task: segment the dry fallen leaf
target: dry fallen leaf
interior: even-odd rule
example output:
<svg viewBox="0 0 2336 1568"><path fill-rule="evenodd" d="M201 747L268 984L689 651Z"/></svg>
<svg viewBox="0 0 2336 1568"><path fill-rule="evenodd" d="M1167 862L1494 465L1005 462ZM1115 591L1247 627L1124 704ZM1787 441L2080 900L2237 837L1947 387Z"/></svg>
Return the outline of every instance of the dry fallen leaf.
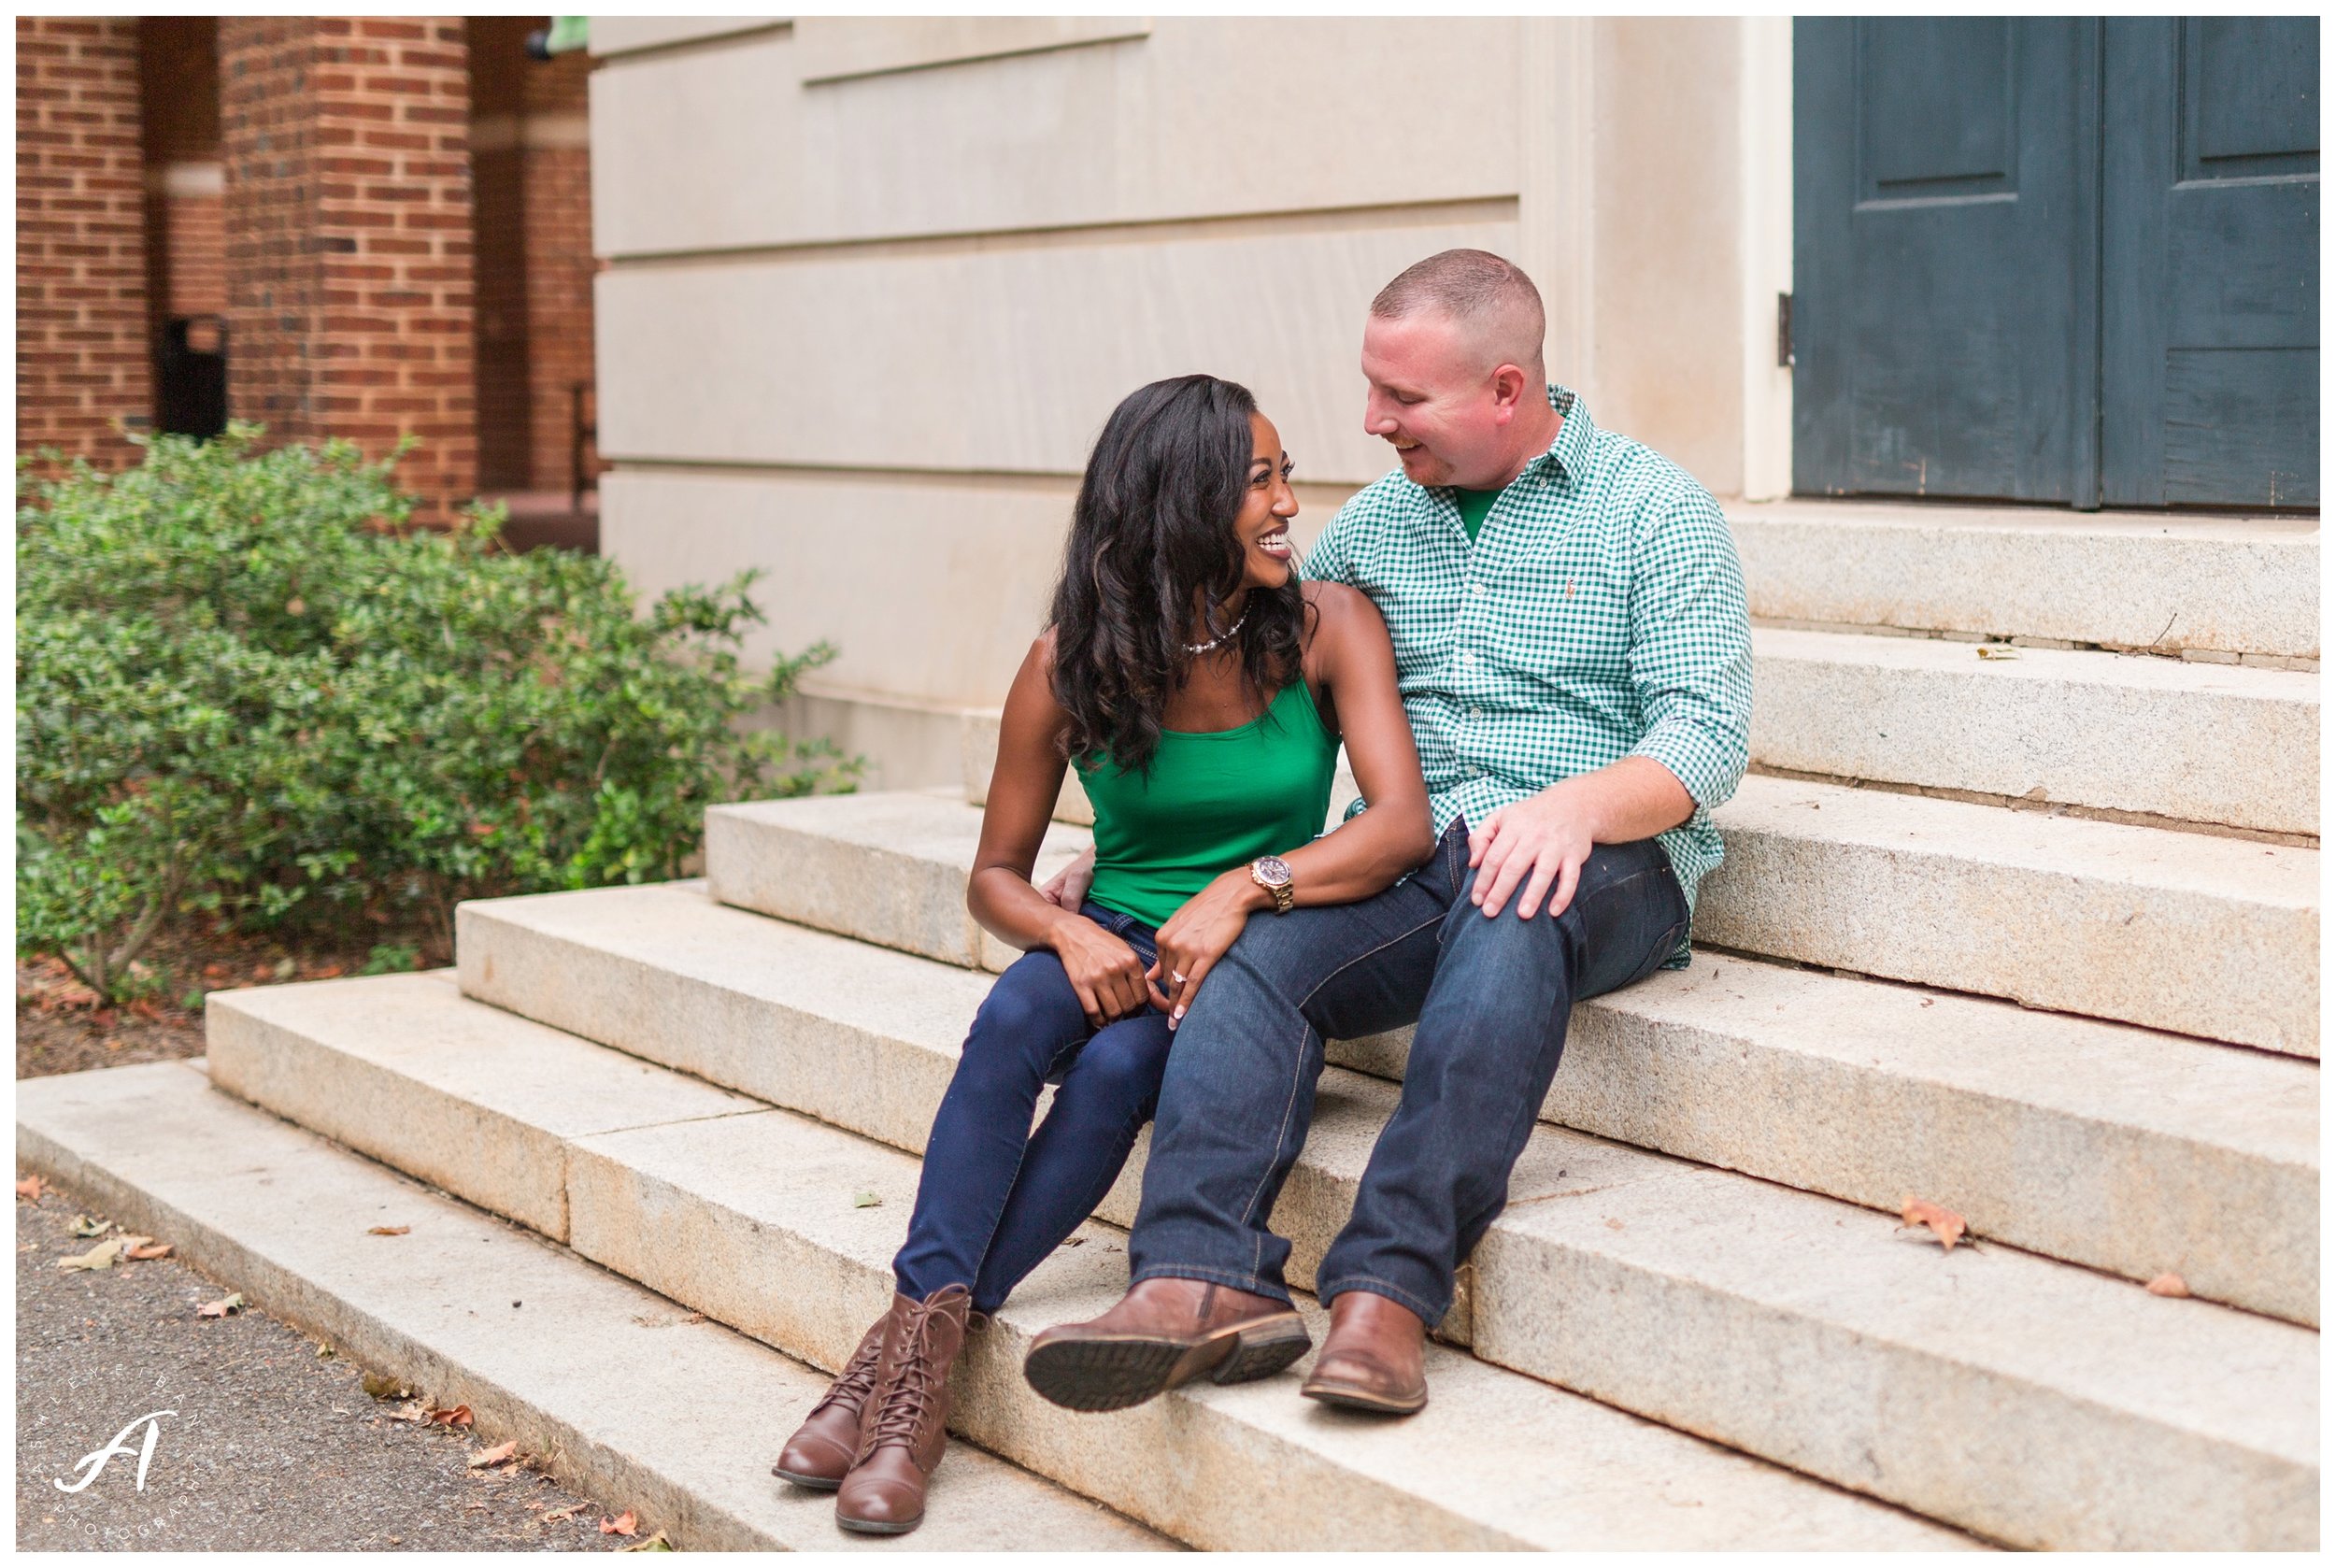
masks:
<svg viewBox="0 0 2336 1568"><path fill-rule="evenodd" d="M38 1204L49 1190L49 1185L42 1176L36 1174L23 1178L16 1183L17 1195Z"/></svg>
<svg viewBox="0 0 2336 1568"><path fill-rule="evenodd" d="M472 1455L467 1462L468 1468L476 1470L493 1467L511 1460L516 1450L516 1439Z"/></svg>
<svg viewBox="0 0 2336 1568"><path fill-rule="evenodd" d="M1957 1242L1964 1238L1966 1223L1962 1217L1939 1205L1911 1196L1904 1200L1902 1214L1902 1228L1918 1225L1927 1226L1940 1241L1944 1249L1951 1253Z"/></svg>
<svg viewBox="0 0 2336 1568"><path fill-rule="evenodd" d="M169 1257L173 1249L172 1244L151 1242L147 1238L125 1238L131 1242L138 1245L125 1245L123 1255L125 1259L135 1261L150 1261Z"/></svg>
<svg viewBox="0 0 2336 1568"><path fill-rule="evenodd" d="M197 1308L197 1317L208 1319L223 1319L242 1309L245 1304L239 1292L231 1294L219 1300L200 1304Z"/></svg>
<svg viewBox="0 0 2336 1568"><path fill-rule="evenodd" d="M99 1272L110 1270L118 1260L123 1245L122 1238L119 1237L101 1242L85 1254L56 1261L60 1269Z"/></svg>
<svg viewBox="0 0 2336 1568"><path fill-rule="evenodd" d="M426 1424L467 1428L473 1424L473 1413L467 1404L459 1404L449 1409L436 1409L427 1412Z"/></svg>
<svg viewBox="0 0 2336 1568"><path fill-rule="evenodd" d="M624 1552L669 1552L674 1550L662 1531L649 1537L620 1548Z"/></svg>
<svg viewBox="0 0 2336 1568"><path fill-rule="evenodd" d="M419 1401L408 1401L387 1412L390 1418L409 1423L425 1423L429 1414Z"/></svg>
<svg viewBox="0 0 2336 1568"><path fill-rule="evenodd" d="M84 1215L77 1215L70 1227L71 1233L77 1237L93 1238L102 1236L114 1228L112 1222Z"/></svg>
<svg viewBox="0 0 2336 1568"><path fill-rule="evenodd" d="M578 1504L543 1514L539 1523L549 1524L565 1520L585 1510L590 1505L586 1504Z"/></svg>
<svg viewBox="0 0 2336 1568"><path fill-rule="evenodd" d="M634 1534L637 1521L634 1511L627 1510L612 1519L605 1517L600 1521L600 1532L605 1534L618 1534L629 1537Z"/></svg>
<svg viewBox="0 0 2336 1568"><path fill-rule="evenodd" d="M2177 1273L2166 1272L2150 1280L2145 1287L2148 1293L2156 1296L2172 1298L2187 1298L2190 1293L2186 1282Z"/></svg>
<svg viewBox="0 0 2336 1568"><path fill-rule="evenodd" d="M407 1234L412 1228L408 1225L399 1226L377 1226L369 1228L367 1233L372 1235L393 1236Z"/></svg>
<svg viewBox="0 0 2336 1568"><path fill-rule="evenodd" d="M854 1193L853 1204L854 1208L862 1208L881 1205L883 1201L880 1195L867 1190Z"/></svg>
<svg viewBox="0 0 2336 1568"><path fill-rule="evenodd" d="M361 1379L363 1391L370 1397L379 1400L400 1397L409 1392L400 1378L382 1374L367 1374Z"/></svg>
<svg viewBox="0 0 2336 1568"><path fill-rule="evenodd" d="M2007 645L1982 644L1976 649L1977 656L1983 659L2006 660L2017 659L2021 655L2016 648Z"/></svg>

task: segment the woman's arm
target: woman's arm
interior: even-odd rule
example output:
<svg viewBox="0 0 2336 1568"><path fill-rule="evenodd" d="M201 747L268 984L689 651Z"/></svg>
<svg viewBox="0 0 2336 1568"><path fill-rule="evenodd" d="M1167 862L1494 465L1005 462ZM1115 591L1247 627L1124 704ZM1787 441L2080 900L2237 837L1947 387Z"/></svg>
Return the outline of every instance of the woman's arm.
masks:
<svg viewBox="0 0 2336 1568"><path fill-rule="evenodd" d="M999 751L984 813L981 836L967 891L967 908L986 930L1019 949L1050 948L1061 959L1091 1023L1098 1025L1146 1005L1143 966L1128 944L1077 913L1047 901L1029 881L1067 766L1057 743L1067 720L1052 692L1048 675L1052 633L1034 643L1011 686L1002 720Z"/></svg>
<svg viewBox="0 0 2336 1568"><path fill-rule="evenodd" d="M1332 832L1282 856L1292 870L1294 902L1301 906L1355 902L1382 891L1428 859L1435 848L1427 792L1397 682L1390 639L1376 607L1361 592L1339 584L1308 585L1320 615L1308 657L1333 701L1351 764L1370 807ZM1161 962L1147 972L1155 1005L1170 1009L1172 1026L1180 1019L1211 965L1230 948L1251 914L1273 908L1274 901L1241 867L1229 869L1180 907L1158 934Z"/></svg>

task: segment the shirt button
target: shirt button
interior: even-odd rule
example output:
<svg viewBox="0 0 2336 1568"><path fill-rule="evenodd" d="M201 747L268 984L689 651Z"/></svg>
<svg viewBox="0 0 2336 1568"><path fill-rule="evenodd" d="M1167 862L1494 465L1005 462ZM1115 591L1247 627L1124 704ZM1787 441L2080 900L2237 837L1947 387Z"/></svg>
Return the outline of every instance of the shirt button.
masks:
<svg viewBox="0 0 2336 1568"><path fill-rule="evenodd" d="M1463 664L1474 664L1475 656L1473 650L1463 650L1460 656L1460 662Z"/></svg>
<svg viewBox="0 0 2336 1568"><path fill-rule="evenodd" d="M1467 717L1471 720L1475 720L1481 716L1479 708L1472 706L1467 711Z"/></svg>
<svg viewBox="0 0 2336 1568"><path fill-rule="evenodd" d="M1471 582L1468 588L1469 592L1473 595L1481 595L1484 591L1482 583Z"/></svg>

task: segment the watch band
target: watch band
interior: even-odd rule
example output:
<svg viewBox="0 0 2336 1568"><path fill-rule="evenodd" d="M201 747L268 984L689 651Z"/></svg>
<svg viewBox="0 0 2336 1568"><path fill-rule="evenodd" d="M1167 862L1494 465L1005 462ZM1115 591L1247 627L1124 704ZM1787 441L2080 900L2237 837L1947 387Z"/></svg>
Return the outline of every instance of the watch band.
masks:
<svg viewBox="0 0 2336 1568"><path fill-rule="evenodd" d="M1249 874L1252 881L1270 894L1274 901L1276 914L1288 914L1294 906L1294 883L1286 862L1275 861L1283 869L1281 880L1271 879L1263 874L1261 867L1265 859L1274 857L1264 857L1250 863Z"/></svg>

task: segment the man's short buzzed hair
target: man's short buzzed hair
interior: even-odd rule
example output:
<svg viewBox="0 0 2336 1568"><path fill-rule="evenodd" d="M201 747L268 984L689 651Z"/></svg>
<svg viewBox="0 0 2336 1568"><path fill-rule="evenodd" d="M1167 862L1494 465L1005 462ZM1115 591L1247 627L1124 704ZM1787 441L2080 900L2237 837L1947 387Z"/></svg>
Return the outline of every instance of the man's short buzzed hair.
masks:
<svg viewBox="0 0 2336 1568"><path fill-rule="evenodd" d="M1546 320L1538 289L1521 269L1499 255L1478 249L1455 248L1413 264L1385 286L1372 301L1370 315L1384 320L1401 320L1427 311L1441 312L1470 330L1491 358L1488 363L1512 363L1529 370L1540 365Z"/></svg>

